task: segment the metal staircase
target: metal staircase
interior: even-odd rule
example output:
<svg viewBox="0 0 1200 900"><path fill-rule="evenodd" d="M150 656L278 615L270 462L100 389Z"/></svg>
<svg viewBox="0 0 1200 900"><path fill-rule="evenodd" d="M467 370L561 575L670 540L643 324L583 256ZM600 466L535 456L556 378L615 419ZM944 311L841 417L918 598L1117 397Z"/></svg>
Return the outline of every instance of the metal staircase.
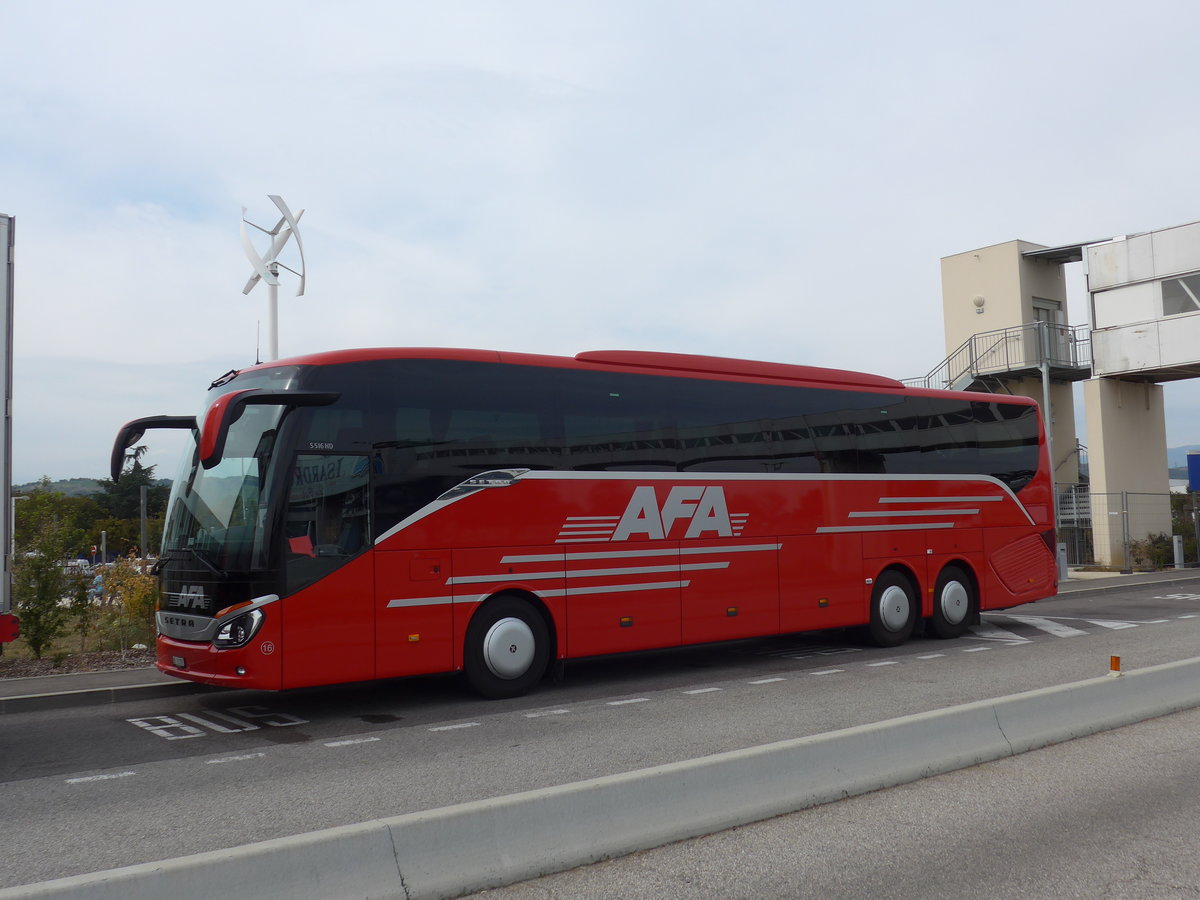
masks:
<svg viewBox="0 0 1200 900"><path fill-rule="evenodd" d="M1006 383L1015 378L1038 374L1046 367L1051 380L1071 382L1088 379L1091 373L1091 347L1089 325L1067 326L1038 321L1022 325L973 335L926 376L903 380L907 386L954 390L976 390L994 393L1010 393Z"/></svg>

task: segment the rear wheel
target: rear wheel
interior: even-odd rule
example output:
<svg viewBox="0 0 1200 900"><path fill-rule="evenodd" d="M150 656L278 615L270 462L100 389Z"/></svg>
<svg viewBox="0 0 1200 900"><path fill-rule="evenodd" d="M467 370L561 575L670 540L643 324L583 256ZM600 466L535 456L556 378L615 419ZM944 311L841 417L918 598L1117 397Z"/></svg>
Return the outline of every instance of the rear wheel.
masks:
<svg viewBox="0 0 1200 900"><path fill-rule="evenodd" d="M517 596L500 596L490 601L479 610L468 626L464 651L464 668L467 679L472 688L483 696L494 699L514 697L527 692L543 677L551 655L549 632L542 615L529 603Z"/></svg>
<svg viewBox="0 0 1200 900"><path fill-rule="evenodd" d="M933 614L930 621L933 633L938 637L947 639L958 637L965 633L975 617L977 610L977 598L972 581L964 571L956 566L949 566L939 575L934 594Z"/></svg>
<svg viewBox="0 0 1200 900"><path fill-rule="evenodd" d="M882 647L893 647L904 643L912 634L918 614L915 590L908 579L897 571L889 571L883 573L876 581L872 594L870 618L868 629L872 641Z"/></svg>

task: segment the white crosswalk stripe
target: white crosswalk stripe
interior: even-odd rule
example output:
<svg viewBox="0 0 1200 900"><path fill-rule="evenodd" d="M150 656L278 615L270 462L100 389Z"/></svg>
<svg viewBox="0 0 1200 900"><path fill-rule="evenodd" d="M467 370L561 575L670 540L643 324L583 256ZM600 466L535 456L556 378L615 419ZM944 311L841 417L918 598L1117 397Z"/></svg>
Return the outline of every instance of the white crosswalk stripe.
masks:
<svg viewBox="0 0 1200 900"><path fill-rule="evenodd" d="M1013 632L996 627L989 627L980 625L970 628L970 636L982 640L995 641L1012 644L1028 643L1031 639L1020 636Z"/></svg>
<svg viewBox="0 0 1200 900"><path fill-rule="evenodd" d="M1089 634L1088 632L1049 618L1033 616L1009 616L1012 620L1035 627L1050 634L1060 637L1071 637Z"/></svg>

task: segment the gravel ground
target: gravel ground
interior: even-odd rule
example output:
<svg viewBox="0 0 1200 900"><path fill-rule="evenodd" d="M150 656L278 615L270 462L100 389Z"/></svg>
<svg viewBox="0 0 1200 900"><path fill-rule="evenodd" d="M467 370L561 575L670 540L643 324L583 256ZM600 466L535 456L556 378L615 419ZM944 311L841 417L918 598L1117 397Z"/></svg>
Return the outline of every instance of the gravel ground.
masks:
<svg viewBox="0 0 1200 900"><path fill-rule="evenodd" d="M14 657L8 654L0 656L0 678L19 678L80 672L88 672L147 667L154 665L155 651L151 649L119 651L99 651L69 654L64 656L49 656L40 660Z"/></svg>

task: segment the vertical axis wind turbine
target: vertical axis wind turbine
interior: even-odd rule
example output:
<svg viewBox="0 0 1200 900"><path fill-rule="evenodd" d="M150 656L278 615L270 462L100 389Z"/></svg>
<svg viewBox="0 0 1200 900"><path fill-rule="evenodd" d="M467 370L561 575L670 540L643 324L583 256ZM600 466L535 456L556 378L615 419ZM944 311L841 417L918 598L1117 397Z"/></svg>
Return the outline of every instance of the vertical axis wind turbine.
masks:
<svg viewBox="0 0 1200 900"><path fill-rule="evenodd" d="M247 208L243 206L241 232L243 250L255 271L243 289L243 294L248 294L261 279L268 285L268 317L267 324L268 352L267 361L278 359L278 301L279 269L283 268L299 277L299 285L296 296L303 296L305 288L305 270L302 241L298 229L298 222L305 210L294 215L279 195L267 195L283 215L272 229L268 230L251 222L246 218ZM300 261L299 272L279 262L277 258L287 241L294 234ZM271 236L271 243L266 253L259 255L250 239L246 225Z"/></svg>

